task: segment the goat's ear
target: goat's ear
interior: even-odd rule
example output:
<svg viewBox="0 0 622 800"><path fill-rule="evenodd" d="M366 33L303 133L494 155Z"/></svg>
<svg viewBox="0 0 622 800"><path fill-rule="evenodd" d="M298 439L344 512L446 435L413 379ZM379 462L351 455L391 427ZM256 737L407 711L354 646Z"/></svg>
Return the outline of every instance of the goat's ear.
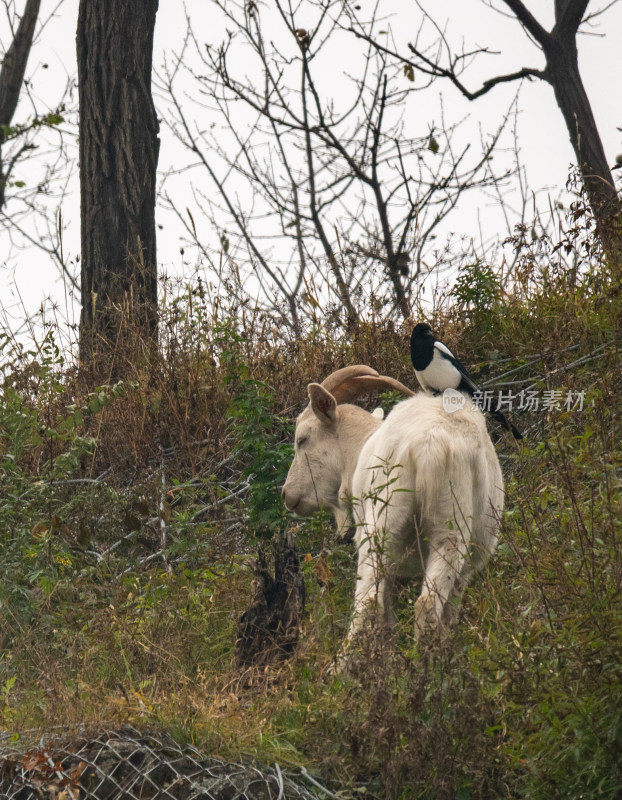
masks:
<svg viewBox="0 0 622 800"><path fill-rule="evenodd" d="M312 411L323 424L334 424L337 414L337 402L334 396L318 383L310 383L308 386L308 392Z"/></svg>

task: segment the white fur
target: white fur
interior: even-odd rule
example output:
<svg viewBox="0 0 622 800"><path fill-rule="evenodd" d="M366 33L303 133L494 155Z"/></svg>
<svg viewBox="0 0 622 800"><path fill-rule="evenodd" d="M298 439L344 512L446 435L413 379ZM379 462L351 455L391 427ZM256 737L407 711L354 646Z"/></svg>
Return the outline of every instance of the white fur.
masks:
<svg viewBox="0 0 622 800"><path fill-rule="evenodd" d="M390 617L394 582L397 577L421 577L421 593L415 605L416 635L437 627L449 598L461 595L471 573L485 563L496 548L499 523L503 505L503 485L501 469L481 412L470 407L450 414L443 410L442 399L421 393L396 405L383 423L356 406L338 405L332 396L316 383L309 386L311 401L296 423L296 452L282 492L287 507L306 516L322 505L333 509L339 527L346 527L350 513L357 528L358 564L354 612L348 640L360 629L367 607L373 607Z"/></svg>

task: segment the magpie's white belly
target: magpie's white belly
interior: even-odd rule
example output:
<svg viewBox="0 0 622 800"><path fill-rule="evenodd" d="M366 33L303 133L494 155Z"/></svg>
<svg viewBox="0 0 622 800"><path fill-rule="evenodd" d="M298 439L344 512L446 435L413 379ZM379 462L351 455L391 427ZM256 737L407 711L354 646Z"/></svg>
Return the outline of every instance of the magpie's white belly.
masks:
<svg viewBox="0 0 622 800"><path fill-rule="evenodd" d="M423 371L416 371L416 375L423 387L433 391L443 391L448 388L456 389L460 383L462 377L459 371L447 360L441 357L435 356L429 366Z"/></svg>

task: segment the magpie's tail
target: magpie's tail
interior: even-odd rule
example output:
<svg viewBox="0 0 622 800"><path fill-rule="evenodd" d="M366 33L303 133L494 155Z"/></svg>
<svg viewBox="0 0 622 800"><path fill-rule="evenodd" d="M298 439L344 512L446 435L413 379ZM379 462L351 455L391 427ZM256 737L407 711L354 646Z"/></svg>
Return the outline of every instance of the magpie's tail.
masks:
<svg viewBox="0 0 622 800"><path fill-rule="evenodd" d="M522 435L509 419L508 420L504 413L497 409L491 411L491 416L505 428L512 433L513 437L517 440L523 439Z"/></svg>

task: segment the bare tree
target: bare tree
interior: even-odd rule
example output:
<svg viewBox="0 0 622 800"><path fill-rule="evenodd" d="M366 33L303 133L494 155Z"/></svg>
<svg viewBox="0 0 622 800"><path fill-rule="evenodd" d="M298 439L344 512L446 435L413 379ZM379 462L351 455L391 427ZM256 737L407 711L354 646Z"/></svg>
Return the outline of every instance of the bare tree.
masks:
<svg viewBox="0 0 622 800"><path fill-rule="evenodd" d="M404 113L415 87L401 71L390 66L386 57L370 45L348 59L342 76L331 61L347 37L342 29L344 3L326 0L296 5L280 0L269 10L256 3L216 0L229 31L221 46L203 45L190 24L182 50L164 65L158 85L171 104L164 118L193 156L192 168L199 168L209 181L193 184L193 205L219 233L222 251L238 268L241 261L251 265L250 281L273 309L282 306L282 318L299 331L302 316L313 317L316 307L329 301L346 326L357 319L362 302L376 301L385 313L407 318L411 313L412 297L426 266L438 227L470 188L502 184L509 173L494 174L490 158L501 131L482 141L481 148L455 144L457 124L424 124L418 133L411 133L412 119ZM184 224L189 237L217 269L217 259L187 202L180 203L165 184L165 198ZM193 99L205 109L205 121L195 121L187 98L190 77L197 90ZM339 89L327 84L322 62L328 59Z"/></svg>
<svg viewBox="0 0 622 800"><path fill-rule="evenodd" d="M43 109L30 92L30 81L26 79L26 70L33 45L61 4L61 0L44 19L40 19L40 0L26 0L21 17L17 14L14 3L4 0L4 11L12 37L4 53L0 70L0 224L12 245L33 245L48 254L57 264L75 288L77 285L69 269L62 247L63 219L59 210L69 173L70 158L67 148L67 132L63 126L71 90L69 80L57 105ZM15 121L18 104L23 97L29 101L30 112L25 120ZM35 172L32 168L33 155L37 158L39 168ZM28 181L22 173L27 162ZM44 201L53 198L54 208Z"/></svg>
<svg viewBox="0 0 622 800"><path fill-rule="evenodd" d="M155 337L157 329L157 289L155 217L156 171L159 148L159 128L151 93L151 78L153 39L158 0L130 3L120 0L80 0L77 35L80 123L81 249L81 292L80 351L83 364L95 365L97 354L103 354L103 367L122 335L128 333L127 323L131 322L131 337L139 333L148 341ZM122 365L117 364L114 371L123 370Z"/></svg>
<svg viewBox="0 0 622 800"><path fill-rule="evenodd" d="M545 58L545 69L525 67L517 71L492 77L475 89L467 88L462 77L464 71L477 55L491 52L487 47L454 52L444 31L423 9L419 1L415 0L417 6L434 27L437 37L436 45L428 47L420 43L421 27L414 41L409 44L410 57L392 52L406 68L421 73L430 78L443 78L449 80L468 100L475 100L501 84L526 79L538 79L548 82L553 89L557 104L564 118L600 239L609 258L614 260L619 258L619 229L622 206L578 66L577 35L581 26L593 20L617 1L610 2L600 10L587 14L589 0L554 0L555 22L551 29L547 31L521 0L500 0L514 17L527 35L541 50ZM373 42L378 49L387 56L391 50L373 39L356 19L352 10L354 23L352 30L369 43ZM490 1L489 6L501 13Z"/></svg>

